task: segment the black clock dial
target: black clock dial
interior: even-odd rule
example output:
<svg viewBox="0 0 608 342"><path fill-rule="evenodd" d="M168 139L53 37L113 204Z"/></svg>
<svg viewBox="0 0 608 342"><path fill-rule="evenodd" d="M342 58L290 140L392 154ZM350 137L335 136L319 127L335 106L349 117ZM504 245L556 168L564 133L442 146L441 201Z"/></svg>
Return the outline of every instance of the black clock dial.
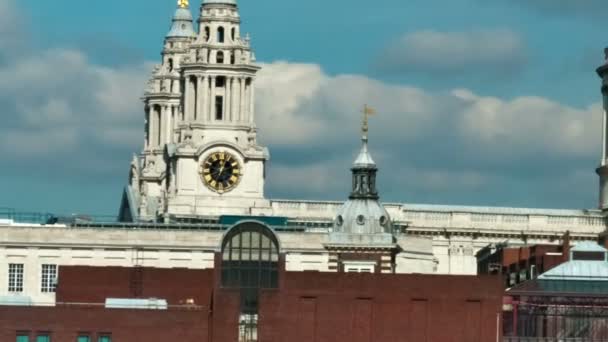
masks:
<svg viewBox="0 0 608 342"><path fill-rule="evenodd" d="M222 193L231 190L237 185L241 175L241 170L238 160L232 155L226 152L214 152L204 162L202 166L202 174L203 180L208 187L217 192Z"/></svg>

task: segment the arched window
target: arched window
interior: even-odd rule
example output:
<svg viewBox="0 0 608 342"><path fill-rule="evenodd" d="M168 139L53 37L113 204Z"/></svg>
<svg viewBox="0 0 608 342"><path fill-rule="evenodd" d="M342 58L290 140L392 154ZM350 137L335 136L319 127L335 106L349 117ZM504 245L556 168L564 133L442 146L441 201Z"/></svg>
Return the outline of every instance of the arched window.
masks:
<svg viewBox="0 0 608 342"><path fill-rule="evenodd" d="M216 55L216 60L217 64L223 64L224 62L224 52L222 51L218 51Z"/></svg>
<svg viewBox="0 0 608 342"><path fill-rule="evenodd" d="M236 28L233 27L231 30L231 38L233 42L237 39L235 39L236 37Z"/></svg>
<svg viewBox="0 0 608 342"><path fill-rule="evenodd" d="M230 64L233 64L234 66L235 62L235 54L233 50L230 54Z"/></svg>
<svg viewBox="0 0 608 342"><path fill-rule="evenodd" d="M210 28L207 26L206 25L204 29L205 33L205 41L207 41L208 42L210 38Z"/></svg>
<svg viewBox="0 0 608 342"><path fill-rule="evenodd" d="M169 72L172 72L174 68L174 66L173 59L171 58L169 59L168 60L168 68Z"/></svg>
<svg viewBox="0 0 608 342"><path fill-rule="evenodd" d="M255 222L243 222L229 230L222 243L222 279L221 283L223 287L247 289L278 288L278 274L279 246L278 241L273 231L265 225Z"/></svg>
<svg viewBox="0 0 608 342"><path fill-rule="evenodd" d="M225 31L224 27L220 26L217 31L217 42L220 43L224 43L225 39Z"/></svg>

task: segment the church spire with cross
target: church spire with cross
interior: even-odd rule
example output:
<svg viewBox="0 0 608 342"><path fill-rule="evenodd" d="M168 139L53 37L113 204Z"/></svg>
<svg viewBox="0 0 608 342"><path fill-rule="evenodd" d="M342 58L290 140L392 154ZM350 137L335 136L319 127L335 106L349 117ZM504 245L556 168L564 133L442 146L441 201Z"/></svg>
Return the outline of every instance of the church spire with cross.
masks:
<svg viewBox="0 0 608 342"><path fill-rule="evenodd" d="M363 111L362 138L362 147L360 152L353 164L352 170L353 176L353 188L350 197L352 199L360 198L379 199L379 196L376 187L376 179L377 167L369 151L368 145L369 137L369 116L375 114L375 110L365 105Z"/></svg>

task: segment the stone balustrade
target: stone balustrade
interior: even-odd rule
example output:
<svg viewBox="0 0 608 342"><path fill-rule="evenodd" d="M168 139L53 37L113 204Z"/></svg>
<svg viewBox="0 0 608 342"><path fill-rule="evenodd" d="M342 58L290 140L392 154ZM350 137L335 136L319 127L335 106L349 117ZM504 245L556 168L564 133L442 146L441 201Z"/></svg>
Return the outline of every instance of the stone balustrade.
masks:
<svg viewBox="0 0 608 342"><path fill-rule="evenodd" d="M587 237L601 233L607 228L606 219L599 210L556 210L552 209L469 207L455 206L393 204L384 204L395 223L412 231L461 231L465 232L476 231L482 234L513 234L560 235L569 230L574 236L582 236ZM271 202L273 214L277 216L285 216L302 220L311 219L319 219L332 220L342 203L338 202L302 201L276 200Z"/></svg>

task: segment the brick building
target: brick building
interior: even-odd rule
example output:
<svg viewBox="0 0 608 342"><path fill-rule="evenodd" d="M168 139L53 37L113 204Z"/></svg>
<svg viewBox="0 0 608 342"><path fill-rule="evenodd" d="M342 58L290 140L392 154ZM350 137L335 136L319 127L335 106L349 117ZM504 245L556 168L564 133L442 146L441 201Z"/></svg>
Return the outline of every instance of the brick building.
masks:
<svg viewBox="0 0 608 342"><path fill-rule="evenodd" d="M364 273L285 272L285 259L273 230L258 222L242 222L226 233L222 245L215 258L216 268L205 270L72 266L60 267L56 304L52 306L0 306L0 341L76 341L80 342L93 341L194 341L198 342L243 341L443 341L495 341L501 329L499 319L501 311L503 288L499 277Z"/></svg>
<svg viewBox="0 0 608 342"><path fill-rule="evenodd" d="M570 248L570 237L568 232L561 238L561 244L556 245L546 244L539 244L528 246L510 246L506 244L496 244L490 245L482 249L476 254L478 271L477 274L487 274L502 275L505 287L510 287L526 281L532 279L567 261Z"/></svg>

